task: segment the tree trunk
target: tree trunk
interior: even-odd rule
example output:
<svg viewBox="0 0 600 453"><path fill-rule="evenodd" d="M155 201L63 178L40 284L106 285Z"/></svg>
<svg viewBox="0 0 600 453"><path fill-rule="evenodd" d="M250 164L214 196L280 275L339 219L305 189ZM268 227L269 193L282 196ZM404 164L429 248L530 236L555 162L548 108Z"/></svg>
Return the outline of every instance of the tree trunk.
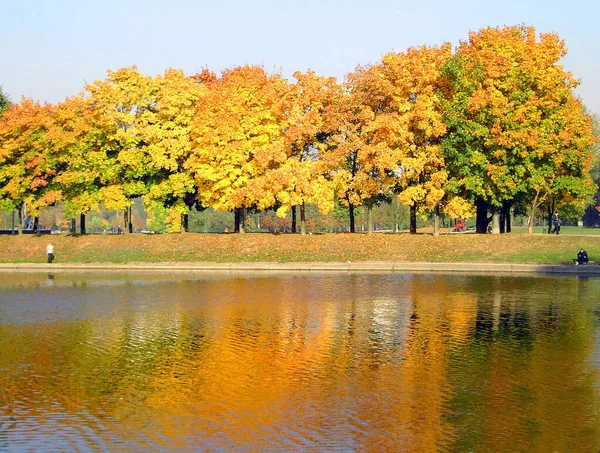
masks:
<svg viewBox="0 0 600 453"><path fill-rule="evenodd" d="M189 229L189 214L185 213L184 213L181 218L181 232L183 233L187 233Z"/></svg>
<svg viewBox="0 0 600 453"><path fill-rule="evenodd" d="M528 219L528 234L532 234L533 232L533 225L535 217L535 206L537 198L537 194L536 197L536 198L532 204L531 212Z"/></svg>
<svg viewBox="0 0 600 453"><path fill-rule="evenodd" d="M505 220L506 212L505 210L504 205L504 203L499 212L499 224L498 229L499 227L499 233L501 234L505 233L505 224L506 218Z"/></svg>
<svg viewBox="0 0 600 453"><path fill-rule="evenodd" d="M72 235L76 235L76 218L72 218L71 220L70 218L70 234Z"/></svg>
<svg viewBox="0 0 600 453"><path fill-rule="evenodd" d="M305 235L306 233L306 225L305 210L305 206L304 201L300 206L300 225L301 235Z"/></svg>
<svg viewBox="0 0 600 453"><path fill-rule="evenodd" d="M372 201L370 198L367 202L368 222L368 235L372 234L373 230L373 226L372 209Z"/></svg>
<svg viewBox="0 0 600 453"><path fill-rule="evenodd" d="M80 231L81 235L86 235L86 215L83 213L81 213L80 216Z"/></svg>
<svg viewBox="0 0 600 453"><path fill-rule="evenodd" d="M34 233L39 235L39 216L35 216L34 218L33 227L33 231Z"/></svg>
<svg viewBox="0 0 600 453"><path fill-rule="evenodd" d="M234 232L243 234L245 232L244 229L244 220L245 215L244 208L235 208L234 212L235 216Z"/></svg>
<svg viewBox="0 0 600 453"><path fill-rule="evenodd" d="M130 235L133 231L132 220L132 206L129 206L128 209L128 233L130 233Z"/></svg>
<svg viewBox="0 0 600 453"><path fill-rule="evenodd" d="M511 233L511 209L513 202L509 201L504 201L500 213L500 233Z"/></svg>
<svg viewBox="0 0 600 453"><path fill-rule="evenodd" d="M553 225L552 219L554 211L554 202L552 202L552 203L548 205L547 211L548 215L547 222L548 220L548 226L547 233L550 234L552 233L552 229Z"/></svg>
<svg viewBox="0 0 600 453"><path fill-rule="evenodd" d="M245 231L244 227L245 221L245 210L242 206L242 208L238 208L239 211L238 218L239 223L237 232L244 235Z"/></svg>
<svg viewBox="0 0 600 453"><path fill-rule="evenodd" d="M533 233L533 229L535 216L535 211L537 210L540 191L538 190L534 198L531 208L531 212L529 218L528 233L531 234Z"/></svg>
<svg viewBox="0 0 600 453"><path fill-rule="evenodd" d="M25 204L23 203L18 210L17 232L20 236L23 232L23 221L24 215L23 215L25 208Z"/></svg>
<svg viewBox="0 0 600 453"><path fill-rule="evenodd" d="M496 209L495 209L492 215L492 234L500 234L500 219L501 215L500 214L500 210Z"/></svg>
<svg viewBox="0 0 600 453"><path fill-rule="evenodd" d="M417 223L416 216L417 208L416 203L412 203L414 204L410 206L410 233L412 234L416 234L417 232Z"/></svg>
<svg viewBox="0 0 600 453"><path fill-rule="evenodd" d="M126 208L123 214L123 221L124 233L127 234L132 233L131 214L131 206Z"/></svg>
<svg viewBox="0 0 600 453"><path fill-rule="evenodd" d="M351 203L349 203L349 213L350 229L350 233L354 233L355 231L355 224L354 205Z"/></svg>
<svg viewBox="0 0 600 453"><path fill-rule="evenodd" d="M439 236L440 232L440 206L437 202L434 208L434 228L433 235L435 236Z"/></svg>
<svg viewBox="0 0 600 453"><path fill-rule="evenodd" d="M291 231L294 235L297 231L296 218L296 206L292 206L291 210L292 214L292 218Z"/></svg>
<svg viewBox="0 0 600 453"><path fill-rule="evenodd" d="M487 232L488 219L487 218L488 204L482 199L477 199L475 203L476 205L476 234L486 234Z"/></svg>

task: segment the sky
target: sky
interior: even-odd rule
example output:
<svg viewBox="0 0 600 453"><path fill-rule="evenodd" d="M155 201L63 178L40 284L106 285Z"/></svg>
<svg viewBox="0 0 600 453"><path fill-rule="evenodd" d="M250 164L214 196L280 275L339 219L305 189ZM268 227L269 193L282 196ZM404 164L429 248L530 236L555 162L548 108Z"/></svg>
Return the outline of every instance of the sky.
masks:
<svg viewBox="0 0 600 453"><path fill-rule="evenodd" d="M534 26L538 32L556 32L565 41L568 53L561 63L582 82L575 92L591 112L600 116L600 0L443 0L416 1L392 0L307 0L303 1L181 0L0 0L0 49L0 86L13 102L24 96L42 102L56 103L83 90L85 83L106 78L106 71L136 65L141 72L152 75L162 74L168 67L182 69L190 76L206 68L218 73L225 69L246 64L257 64L290 78L295 71L312 69L319 75L336 77L341 80L358 66L378 62L384 54L422 45L457 44L482 27L524 24Z"/></svg>

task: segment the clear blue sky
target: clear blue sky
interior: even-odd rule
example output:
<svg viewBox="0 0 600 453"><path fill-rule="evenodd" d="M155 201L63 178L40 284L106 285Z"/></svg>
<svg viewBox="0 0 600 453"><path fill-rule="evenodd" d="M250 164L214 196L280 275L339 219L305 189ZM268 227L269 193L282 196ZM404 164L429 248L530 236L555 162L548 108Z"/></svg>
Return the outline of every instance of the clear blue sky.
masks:
<svg viewBox="0 0 600 453"><path fill-rule="evenodd" d="M569 53L562 63L583 82L576 92L593 113L600 114L600 6L600 0L540 0L468 1L336 0L309 0L292 2L268 0L243 1L239 0L110 0L96 1L74 0L0 0L0 43L3 53L0 63L0 86L15 102L24 96L40 101L57 102L82 90L84 83L105 78L106 70L135 65L144 73L155 75L170 67L182 69L191 75L206 67L217 72L240 64L261 64L268 70L281 72L289 78L294 71L312 69L319 74L341 79L358 65L377 62L385 53L423 44L457 43L468 36L468 32L482 27L522 24L535 26L538 32L556 31L566 43Z"/></svg>

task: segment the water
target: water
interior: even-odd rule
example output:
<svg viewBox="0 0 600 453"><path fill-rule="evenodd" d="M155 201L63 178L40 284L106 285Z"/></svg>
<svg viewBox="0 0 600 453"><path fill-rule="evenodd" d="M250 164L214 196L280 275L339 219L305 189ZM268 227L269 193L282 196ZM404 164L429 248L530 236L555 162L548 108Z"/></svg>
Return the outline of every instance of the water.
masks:
<svg viewBox="0 0 600 453"><path fill-rule="evenodd" d="M591 452L600 451L600 345L599 341L600 280L573 277L386 274L267 276L168 274L12 274L0 274L0 452L42 451L289 452Z"/></svg>

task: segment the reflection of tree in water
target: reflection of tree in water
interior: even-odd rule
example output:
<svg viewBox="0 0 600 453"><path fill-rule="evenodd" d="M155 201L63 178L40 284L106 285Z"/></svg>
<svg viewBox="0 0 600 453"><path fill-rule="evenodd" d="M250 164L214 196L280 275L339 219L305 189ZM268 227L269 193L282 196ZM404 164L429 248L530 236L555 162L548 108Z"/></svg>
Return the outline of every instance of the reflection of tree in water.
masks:
<svg viewBox="0 0 600 453"><path fill-rule="evenodd" d="M509 278L430 275L395 276L353 275L289 279L285 278L243 279L152 286L150 291L137 284L100 291L118 299L105 305L110 314L101 319L75 318L20 327L1 326L3 349L0 366L6 370L22 362L31 365L17 374L0 373L2 402L19 401L29 414L53 411L53 403L69 414L88 413L105 429L97 434L127 441L140 434L149 447L171 442L209 450L217 445L260 450L266 439L281 450L299 451L328 442L349 451L512 451L517 444L525 451L578 451L573 440L575 434L586 445L597 445L599 429L594 417L598 396L594 392L597 374L589 363L597 338L597 282L565 278Z"/></svg>
<svg viewBox="0 0 600 453"><path fill-rule="evenodd" d="M590 299L577 290L578 280L569 278L522 278L506 279L489 277L480 279L483 292L479 295L474 334L469 344L466 361L457 356L451 363L455 394L452 414L449 418L457 430L457 442L452 449L459 451L512 451L517 444L524 451L589 451L587 446L600 446L598 423L593 415L596 398L591 384L590 371L588 357L593 348L591 331L585 328L586 306Z"/></svg>

